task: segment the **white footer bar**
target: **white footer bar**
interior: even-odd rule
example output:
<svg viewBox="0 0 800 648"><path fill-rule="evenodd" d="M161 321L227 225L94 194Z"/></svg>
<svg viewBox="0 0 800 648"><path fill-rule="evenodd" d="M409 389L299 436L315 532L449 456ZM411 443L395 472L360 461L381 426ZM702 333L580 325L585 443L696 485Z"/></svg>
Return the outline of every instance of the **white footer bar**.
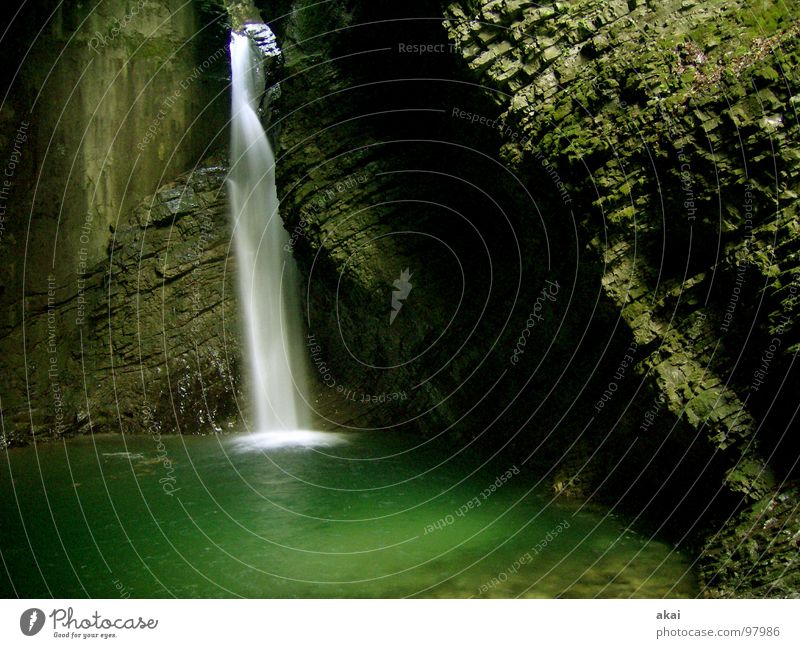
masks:
<svg viewBox="0 0 800 648"><path fill-rule="evenodd" d="M393 648L444 646L472 647L566 645L630 647L679 645L712 646L800 646L800 600L680 600L666 601L562 600L199 600L8 600L0 601L0 646L88 645L129 646L183 646L192 641L228 648L252 645Z"/></svg>

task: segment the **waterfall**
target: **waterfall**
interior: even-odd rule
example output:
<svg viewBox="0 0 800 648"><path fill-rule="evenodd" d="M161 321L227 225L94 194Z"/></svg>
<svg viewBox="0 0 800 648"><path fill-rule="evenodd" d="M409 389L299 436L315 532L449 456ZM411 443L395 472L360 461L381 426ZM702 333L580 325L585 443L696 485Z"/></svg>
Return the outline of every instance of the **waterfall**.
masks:
<svg viewBox="0 0 800 648"><path fill-rule="evenodd" d="M265 88L260 52L246 35L232 33L230 46L232 75L231 168L228 185L231 205L241 308L246 338L246 359L256 432L271 435L273 446L276 435L291 442L293 434L301 444L304 433L300 432L309 422L304 401L305 379L300 306L298 296L299 279L293 257L287 252L289 237L279 218L274 154L258 115L258 102Z"/></svg>

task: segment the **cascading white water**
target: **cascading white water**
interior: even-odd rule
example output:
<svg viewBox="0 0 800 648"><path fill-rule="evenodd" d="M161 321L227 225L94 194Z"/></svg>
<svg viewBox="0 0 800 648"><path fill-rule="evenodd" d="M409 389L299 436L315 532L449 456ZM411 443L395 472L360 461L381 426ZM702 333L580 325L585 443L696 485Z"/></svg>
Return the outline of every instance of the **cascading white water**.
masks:
<svg viewBox="0 0 800 648"><path fill-rule="evenodd" d="M285 251L289 238L279 218L274 155L258 115L257 104L264 84L258 51L248 36L233 32L230 45L232 73L231 166L229 186L241 302L247 345L246 351L256 431L272 435L272 446L276 435L291 443L293 434L298 434L297 443L304 443L297 432L308 425L307 409L302 398L305 388L305 372L302 360L301 314L297 297L298 279L293 257Z"/></svg>

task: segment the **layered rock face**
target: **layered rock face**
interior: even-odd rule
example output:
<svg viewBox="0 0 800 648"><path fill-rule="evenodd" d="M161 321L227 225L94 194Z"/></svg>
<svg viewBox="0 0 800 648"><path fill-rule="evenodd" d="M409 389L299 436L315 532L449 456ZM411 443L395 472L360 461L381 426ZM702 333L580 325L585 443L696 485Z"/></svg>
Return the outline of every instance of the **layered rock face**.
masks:
<svg viewBox="0 0 800 648"><path fill-rule="evenodd" d="M710 476L710 492L685 494L713 511L701 557L706 585L724 595L784 595L798 592L795 561L800 521L784 501L796 492L783 489L796 473L797 438L789 432L796 411L797 373L793 366L798 347L797 299L800 277L797 253L798 124L795 111L798 44L793 4L752 2L574 2L545 4L509 1L453 3L447 7L449 34L461 47L467 67L498 103L503 129L515 135L501 149L503 160L529 178L546 178L548 169L558 168L562 183L550 190L575 196L574 212L590 250L603 264L601 285L633 337L631 347L594 408L603 425L626 429L628 439L655 452L640 454L641 471L623 471L624 480L653 471L664 474L664 491L686 489L668 470L673 465L658 453L671 445L677 467L691 457L703 457L697 479ZM741 569L742 545L759 569ZM744 507L734 520L724 523L733 507ZM732 565L722 557L736 554ZM779 518L769 511L782 506Z"/></svg>
<svg viewBox="0 0 800 648"><path fill-rule="evenodd" d="M359 5L331 12L324 27L308 23L302 7L290 16L284 28L286 65L281 86L280 110L270 130L277 144L281 211L305 276L308 346L312 372L319 379L319 414L355 428L413 429L429 435L447 431L477 437L508 403L486 390L508 367L511 313L523 294L542 290L547 268L539 268L535 277L523 273L530 260L522 252L519 227L525 227L530 245L548 253L540 225L520 222L521 205L527 200L525 188L487 153L501 144L495 134L478 131L467 122L452 119L450 113L472 89L454 78L457 61L438 22L422 19L403 25L391 8ZM421 41L436 44L437 57L421 57L407 50ZM422 15L437 8L430 3L419 9ZM487 179L502 191L486 192Z"/></svg>
<svg viewBox="0 0 800 648"><path fill-rule="evenodd" d="M561 200L526 184L497 157L503 136L469 118L496 112L494 103L465 78L460 53L434 16L442 9L434 2L407 8L354 4L330 13L324 26L307 24L301 7L276 29L284 35L285 69L278 114L271 132L277 144L281 212L291 234L291 244L305 274L311 371L320 379L319 412L343 426L413 430L426 435L451 434L470 448L485 444L492 452L517 445L528 454L532 438L548 440L533 459L548 468L576 438L559 432L558 423L571 430L584 425L576 399L585 388L580 376L590 376L603 352L588 341L612 329L615 315L605 297L598 300L599 266L580 262L575 229L559 225ZM628 339L622 333L609 342L624 349Z"/></svg>
<svg viewBox="0 0 800 648"><path fill-rule="evenodd" d="M227 167L221 164L201 166L163 187L137 205L109 242L108 261L95 264L77 279L78 293L60 301L61 288L55 281L44 295L27 299L24 344L33 351L27 355L27 387L20 383L18 398L27 398L31 408L14 408L12 399L4 398L5 441L9 444L26 444L32 432L40 440L65 437L78 433L211 433L227 431L239 420L241 345L225 187ZM8 346L21 341L11 335L3 341Z"/></svg>
<svg viewBox="0 0 800 648"><path fill-rule="evenodd" d="M414 401L403 410L379 408L367 417L374 426L392 426L410 407L416 424L429 434L445 430L470 443L517 446L561 493L590 495L621 506L655 530L697 550L704 595L779 595L797 593L794 561L799 523L789 502L798 446L788 431L797 404L788 396L798 385L792 362L797 349L796 146L792 71L796 58L796 30L781 6L761 3L599 3L463 2L445 7L447 42L427 20L431 6L394 16L391 9L355 6L330 16L336 39L309 39L288 27L284 114L273 134L282 147L279 171L285 217L308 282L310 329L322 376L343 391L393 393L414 385ZM488 256L498 262L493 306L482 313L477 298L466 309L480 313L478 339L490 342L488 354L460 352L452 339L467 336L471 321L457 318L427 358L448 360L446 373L417 388L426 363L395 366L449 323L442 296L450 296L454 282L436 283L415 331L386 327L387 293L403 269L433 266L436 277L447 274L441 252L398 245L400 227L428 231L418 208L401 212L394 198L415 200L421 195L457 207L495 243ZM509 202L507 229L450 185L398 182L397 170L409 168L466 177ZM437 141L462 142L502 163L500 172L464 154L446 156ZM462 258L480 286L490 283L477 262L480 250L460 240ZM435 121L399 113L423 107L447 117ZM391 152L385 143L407 137L425 141ZM373 59L368 72L355 60L366 51ZM399 316L410 314L415 287ZM764 519L777 506L782 516ZM391 109L391 121L375 117Z"/></svg>
<svg viewBox="0 0 800 648"><path fill-rule="evenodd" d="M31 435L59 437L81 431L150 429L142 414L177 423L164 426L174 431L188 411L195 420L208 421L201 387L170 370L212 363L211 355L225 353L220 333L224 280L210 281L209 268L223 265L227 253L221 173L206 169L175 185L167 184L227 141L227 35L219 22L191 3L111 0L95 4L30 3L17 14L3 49L18 61L4 70L9 94L2 113L3 150L9 152L10 175L1 200L4 211L2 238L0 357L4 376L1 396L6 444L27 443ZM208 386L219 373L216 368L191 371ZM192 391L192 407L180 404L187 391ZM136 206L161 185L163 190ZM236 408L227 393L225 408ZM236 322L236 308L231 308L229 321ZM203 329L190 335L190 323Z"/></svg>

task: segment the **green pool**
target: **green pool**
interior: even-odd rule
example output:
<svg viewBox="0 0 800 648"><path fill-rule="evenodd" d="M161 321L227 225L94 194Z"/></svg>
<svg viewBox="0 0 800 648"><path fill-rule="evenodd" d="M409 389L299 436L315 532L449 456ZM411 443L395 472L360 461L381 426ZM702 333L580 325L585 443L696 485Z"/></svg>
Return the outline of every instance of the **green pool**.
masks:
<svg viewBox="0 0 800 648"><path fill-rule="evenodd" d="M669 545L631 530L624 519L582 503L556 501L523 466L498 456L484 464L463 452L454 456L450 445L384 433L310 435L298 445L285 445L283 439L248 435L162 438L105 436L0 452L0 490L2 502L0 593L7 597L684 597L696 593L687 558Z"/></svg>

